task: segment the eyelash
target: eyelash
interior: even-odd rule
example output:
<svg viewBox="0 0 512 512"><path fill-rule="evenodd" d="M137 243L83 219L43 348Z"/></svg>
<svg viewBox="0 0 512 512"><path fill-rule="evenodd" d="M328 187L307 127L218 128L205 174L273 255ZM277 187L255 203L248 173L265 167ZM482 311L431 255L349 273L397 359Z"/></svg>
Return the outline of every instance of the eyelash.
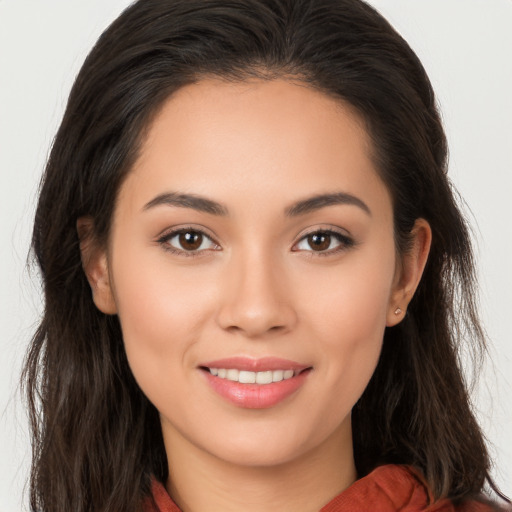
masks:
<svg viewBox="0 0 512 512"><path fill-rule="evenodd" d="M177 229L167 232L158 238L156 242L161 245L163 249L174 254L186 257L196 257L203 256L206 251L216 250L220 250L218 243L209 235L200 229L192 227L186 227ZM350 237L332 229L317 229L305 234L296 242L292 248L292 252L308 252L310 257L319 256L323 257L330 256L349 249L356 245L355 241ZM212 249L192 250L179 249L170 245L170 240L182 234L194 234L199 235L208 240L216 247ZM336 248L321 251L293 249L313 235L319 235L334 238L340 243Z"/></svg>
<svg viewBox="0 0 512 512"><path fill-rule="evenodd" d="M304 252L309 253L307 257L326 257L334 255L352 248L356 245L355 240L350 237L331 228L324 229L316 229L302 235L298 242L294 244L294 248L297 246L308 238L314 235L322 235L327 237L334 238L340 244L335 248L322 251L306 250L303 251L296 249L295 252Z"/></svg>
<svg viewBox="0 0 512 512"><path fill-rule="evenodd" d="M194 227L185 227L166 232L156 240L158 244L160 244L164 250L180 256L191 257L199 257L204 255L205 251L216 250L219 246L213 238L202 230ZM170 240L180 235L189 233L199 235L211 242L216 248L212 249L192 250L188 251L184 249L179 249L170 245Z"/></svg>

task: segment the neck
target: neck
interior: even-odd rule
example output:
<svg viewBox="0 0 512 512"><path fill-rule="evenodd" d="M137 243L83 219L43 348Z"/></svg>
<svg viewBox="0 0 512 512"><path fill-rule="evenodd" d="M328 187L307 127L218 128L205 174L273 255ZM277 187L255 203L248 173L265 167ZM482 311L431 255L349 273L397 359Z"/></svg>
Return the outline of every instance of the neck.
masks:
<svg viewBox="0 0 512 512"><path fill-rule="evenodd" d="M169 479L167 483L168 492L183 512L197 512L207 510L258 512L273 510L297 510L303 512L316 512L356 480L356 472L353 456L350 424L334 434L315 450L305 453L293 460L276 465L259 467L234 464L220 459L189 443L173 442L173 436L164 436L169 464Z"/></svg>

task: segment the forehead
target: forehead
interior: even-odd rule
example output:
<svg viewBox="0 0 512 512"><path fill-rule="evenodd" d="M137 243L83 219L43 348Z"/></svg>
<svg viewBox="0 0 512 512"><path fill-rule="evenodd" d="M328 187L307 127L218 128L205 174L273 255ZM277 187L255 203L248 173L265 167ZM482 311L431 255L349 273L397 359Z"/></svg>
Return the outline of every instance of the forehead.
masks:
<svg viewBox="0 0 512 512"><path fill-rule="evenodd" d="M173 136L182 142L181 135L187 136L192 129L205 140L217 134L224 139L228 136L234 138L249 135L265 138L267 143L272 138L276 144L282 144L288 140L285 136L289 133L291 139L298 141L302 138L312 141L312 132L316 130L326 143L335 143L339 148L343 146L343 141L338 130L343 124L343 132L351 132L369 152L371 144L363 122L356 109L341 99L337 99L296 80L275 79L271 80L253 79L240 82L229 82L220 78L209 78L180 88L167 99L151 123L142 151ZM319 126L329 130L318 132ZM296 147L295 152L301 151Z"/></svg>
<svg viewBox="0 0 512 512"><path fill-rule="evenodd" d="M382 189L383 184L377 174L371 158L371 142L360 117L351 106L300 83L283 80L256 80L234 83L218 79L207 79L184 87L167 99L149 127L138 158L128 179L140 196L147 189L147 197L163 190L151 190L151 182L157 187L214 196L221 199L227 190L245 191L249 188L255 194L261 190L264 194L304 196L336 189L353 192L367 188L372 184Z"/></svg>

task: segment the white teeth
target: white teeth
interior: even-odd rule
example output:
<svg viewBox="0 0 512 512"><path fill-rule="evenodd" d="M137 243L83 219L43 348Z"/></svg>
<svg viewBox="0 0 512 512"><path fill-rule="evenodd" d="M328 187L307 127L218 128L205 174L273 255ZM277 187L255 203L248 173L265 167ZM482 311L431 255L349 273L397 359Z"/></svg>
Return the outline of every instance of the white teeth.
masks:
<svg viewBox="0 0 512 512"><path fill-rule="evenodd" d="M273 382L278 382L291 378L300 372L295 373L294 370L280 370L255 372L235 369L215 368L208 368L211 374L220 378L245 384L269 384Z"/></svg>
<svg viewBox="0 0 512 512"><path fill-rule="evenodd" d="M242 383L255 383L256 381L256 374L255 372L245 371L240 371L239 374L239 382Z"/></svg>
<svg viewBox="0 0 512 512"><path fill-rule="evenodd" d="M268 384L272 382L273 380L272 375L272 371L267 371L263 372L257 372L256 375L256 383L259 384Z"/></svg>
<svg viewBox="0 0 512 512"><path fill-rule="evenodd" d="M284 371L282 370L276 370L272 372L272 381L274 382L278 382L284 379Z"/></svg>
<svg viewBox="0 0 512 512"><path fill-rule="evenodd" d="M228 369L227 371L226 378L229 380L234 381L238 381L239 379L239 371L235 369Z"/></svg>

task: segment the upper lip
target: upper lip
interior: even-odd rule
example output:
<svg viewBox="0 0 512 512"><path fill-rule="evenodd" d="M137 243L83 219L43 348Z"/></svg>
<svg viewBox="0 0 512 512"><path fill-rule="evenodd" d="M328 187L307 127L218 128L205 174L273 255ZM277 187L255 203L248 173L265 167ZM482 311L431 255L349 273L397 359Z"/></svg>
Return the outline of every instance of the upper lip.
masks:
<svg viewBox="0 0 512 512"><path fill-rule="evenodd" d="M294 361L275 357L252 358L240 356L237 356L206 362L200 365L200 367L214 368L235 369L255 372L279 370L293 370L299 372L310 367L309 365L305 365Z"/></svg>

